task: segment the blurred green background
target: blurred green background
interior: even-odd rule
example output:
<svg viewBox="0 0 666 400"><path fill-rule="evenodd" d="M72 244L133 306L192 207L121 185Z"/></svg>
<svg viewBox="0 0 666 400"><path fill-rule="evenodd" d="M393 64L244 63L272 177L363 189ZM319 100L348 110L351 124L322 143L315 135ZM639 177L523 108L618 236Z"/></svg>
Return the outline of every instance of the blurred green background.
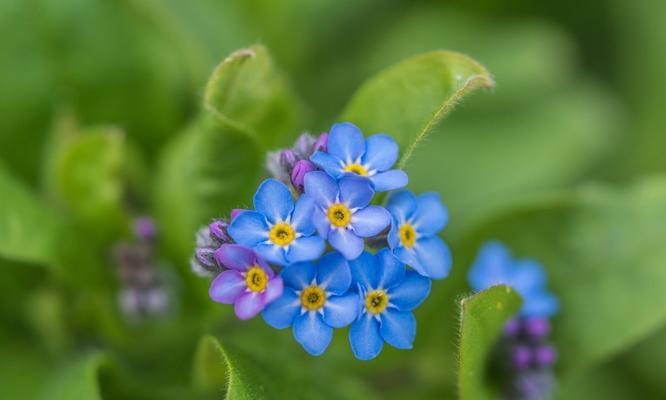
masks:
<svg viewBox="0 0 666 400"><path fill-rule="evenodd" d="M0 399L150 399L211 398L229 398L348 399L457 398L458 301L469 293L464 276L480 242L493 237L507 242L518 255L539 258L549 270L553 290L562 300L562 314L555 319L554 339L560 353L557 399L665 399L663 364L666 357L666 119L664 104L666 60L666 1L655 0L526 1L238 0L5 0L0 3L0 269ZM259 179L265 151L291 143L301 132L324 132L338 117L350 97L366 79L402 59L437 48L463 52L485 65L495 78L496 88L467 97L419 146L407 166L413 191L439 191L450 210L451 220L443 235L454 251L454 269L449 279L435 282L431 296L417 312L418 332L414 350L406 352L388 348L373 362L356 362L341 329L324 357L310 357L292 340L290 331L275 331L258 318L245 323L234 319L231 308L207 300L207 280L192 276L189 265L196 226L248 203ZM115 302L119 286L110 254L113 244L130 238L130 220L141 213L155 216L160 230L160 256L175 305L168 316L138 322L125 319ZM273 60L242 79L258 79L263 85L256 98L236 97L223 111L259 134L257 141L207 119L202 104L206 82L217 64L233 51L259 43L264 44ZM224 377L229 373L251 391L237 394ZM237 369L224 366L216 338Z"/></svg>

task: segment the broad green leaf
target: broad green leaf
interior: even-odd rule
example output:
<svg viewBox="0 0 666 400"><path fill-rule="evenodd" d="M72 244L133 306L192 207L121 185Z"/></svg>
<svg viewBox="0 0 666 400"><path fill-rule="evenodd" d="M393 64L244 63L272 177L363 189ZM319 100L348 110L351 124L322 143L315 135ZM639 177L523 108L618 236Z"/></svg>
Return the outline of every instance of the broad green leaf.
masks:
<svg viewBox="0 0 666 400"><path fill-rule="evenodd" d="M398 166L402 169L418 145L440 120L446 116L465 96L479 88L489 88L494 85L492 77L484 67L469 57L458 53L446 51L433 51L408 59L390 67L369 80L354 94L342 115L341 120L355 122L366 134L385 132L393 136L398 143L402 152Z"/></svg>
<svg viewBox="0 0 666 400"><path fill-rule="evenodd" d="M67 116L58 120L48 147L43 179L48 193L55 203L71 213L76 219L89 227L95 227L94 231L99 235L104 231L105 235L122 230L128 222L126 210L126 187L129 159L125 134L117 128L110 126L104 126L80 129L71 117Z"/></svg>
<svg viewBox="0 0 666 400"><path fill-rule="evenodd" d="M233 208L247 206L255 189L263 161L263 150L283 141L285 133L294 132L298 107L281 79L273 69L265 49L259 45L234 53L222 62L214 71L206 87L202 114L164 150L157 179L155 198L158 217L167 243L182 260L192 252L195 230L201 225L216 217L226 217Z"/></svg>
<svg viewBox="0 0 666 400"><path fill-rule="evenodd" d="M2 355L2 361L0 361L0 398L5 399L35 399L40 397L40 391L44 388L43 383L49 376L49 374L52 370L46 357L37 350L35 346L13 336L5 336L0 334L0 351Z"/></svg>
<svg viewBox="0 0 666 400"><path fill-rule="evenodd" d="M58 220L45 203L44 203L21 182L9 174L0 163L0 193L2 197L0 204L0 257L22 261L49 265L53 260L55 250L54 243L58 229Z"/></svg>
<svg viewBox="0 0 666 400"><path fill-rule="evenodd" d="M458 384L460 398L464 400L470 399L477 400L494 398L488 386L485 374L489 356L501 333L505 323L518 312L522 303L520 296L508 286L499 285L488 289L462 300L460 304L461 308Z"/></svg>
<svg viewBox="0 0 666 400"><path fill-rule="evenodd" d="M95 353L71 360L58 368L52 368L53 373L47 381L41 396L42 399L57 400L84 399L89 400L102 399L100 391L99 378L99 371L107 362L106 357L100 353Z"/></svg>
<svg viewBox="0 0 666 400"><path fill-rule="evenodd" d="M262 148L270 148L276 145L283 144L285 136L297 134L293 130L298 121L300 110L296 99L282 77L276 71L265 47L256 45L249 48L236 51L219 64L213 72L206 86L204 97L204 109L231 126L252 134Z"/></svg>
<svg viewBox="0 0 666 400"><path fill-rule="evenodd" d="M552 290L561 300L561 311L554 321L555 330L553 338L560 349L561 358L558 364L566 377L577 375L619 353L648 336L666 322L666 293L663 289L666 285L666 249L663 245L666 229L666 178L655 177L624 188L614 188L595 185L589 185L549 202L538 203L496 218L477 231L467 244L474 249L483 241L493 237L505 241L517 256L528 256L537 259L546 267Z"/></svg>

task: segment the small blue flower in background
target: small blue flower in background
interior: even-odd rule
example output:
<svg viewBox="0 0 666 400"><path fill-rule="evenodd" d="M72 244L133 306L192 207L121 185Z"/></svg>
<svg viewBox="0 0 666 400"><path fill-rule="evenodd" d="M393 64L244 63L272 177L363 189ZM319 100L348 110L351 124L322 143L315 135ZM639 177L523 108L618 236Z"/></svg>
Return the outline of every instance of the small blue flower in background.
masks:
<svg viewBox="0 0 666 400"><path fill-rule="evenodd" d="M334 124L329 132L327 147L327 151L316 151L309 159L335 179L350 173L366 177L371 180L377 192L399 189L407 185L409 177L401 170L394 170L390 169L398 159L398 145L390 136L383 134L375 134L365 139L359 128L349 122Z"/></svg>
<svg viewBox="0 0 666 400"><path fill-rule="evenodd" d="M305 196L310 196L315 202L314 212L310 216L321 237L328 240L332 247L349 260L358 257L363 251L365 244L363 239L377 235L390 225L390 215L387 210L379 206L369 205L374 193L371 183L367 179L351 175L344 176L338 182L321 170L307 173L304 180Z"/></svg>
<svg viewBox="0 0 666 400"><path fill-rule="evenodd" d="M547 278L543 268L537 261L530 259L514 259L507 248L499 242L493 241L484 244L480 250L474 263L468 273L468 278L470 285L474 290L479 291L495 285L504 284L510 286L518 292L523 299L523 306L520 312L521 317L548 317L557 313L559 306L557 298L546 289Z"/></svg>
<svg viewBox="0 0 666 400"><path fill-rule="evenodd" d="M262 316L268 324L278 329L283 329L293 325L293 336L310 355L321 355L326 349L332 339L334 328L342 328L355 320L358 314L358 295L350 289L352 279L348 262L338 253L328 253L321 258L316 265L312 263L298 263L287 266L280 274L285 286L282 296L265 308Z"/></svg>
<svg viewBox="0 0 666 400"><path fill-rule="evenodd" d="M423 302L430 292L431 281L411 270L406 270L405 266L392 255L389 249L385 248L373 256L365 251L359 258L350 262L353 279L358 289L362 310L358 318L352 325L349 332L349 338L353 353L358 359L367 360L374 358L382 351L383 341L399 349L411 349L416 333L416 321L412 311Z"/></svg>
<svg viewBox="0 0 666 400"><path fill-rule="evenodd" d="M407 190L394 193L389 197L387 207L392 216L392 224L388 239L388 243L396 257L422 275L434 279L441 279L446 277L451 269L452 261L451 253L447 245L436 234L445 227L448 221L448 212L437 193L426 193L417 197Z"/></svg>
<svg viewBox="0 0 666 400"><path fill-rule="evenodd" d="M269 262L279 265L286 265L290 263L309 261L316 259L323 253L325 246L324 240L316 234L312 219L315 204L312 198L306 195L302 195L295 204L288 187L283 183L274 179L266 179L259 187L253 199L255 211L243 211L233 219L228 229L228 233L235 242L252 248Z"/></svg>

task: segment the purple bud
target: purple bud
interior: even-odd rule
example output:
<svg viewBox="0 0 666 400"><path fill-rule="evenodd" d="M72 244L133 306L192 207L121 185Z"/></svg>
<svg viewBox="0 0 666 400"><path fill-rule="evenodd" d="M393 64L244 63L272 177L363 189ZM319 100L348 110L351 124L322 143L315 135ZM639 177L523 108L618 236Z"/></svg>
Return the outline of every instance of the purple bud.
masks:
<svg viewBox="0 0 666 400"><path fill-rule="evenodd" d="M527 318L524 323L524 329L527 336L533 339L540 339L546 336L550 333L550 321L546 318Z"/></svg>
<svg viewBox="0 0 666 400"><path fill-rule="evenodd" d="M211 270L217 270L218 268L214 256L215 248L197 248L195 251L195 256L197 261L205 268Z"/></svg>
<svg viewBox="0 0 666 400"><path fill-rule="evenodd" d="M314 137L309 134L305 133L305 134L300 135L294 145L293 150L295 154L298 159L308 158L312 153L313 146L316 140Z"/></svg>
<svg viewBox="0 0 666 400"><path fill-rule="evenodd" d="M156 236L156 228L153 220L149 217L140 217L134 220L134 232L137 237L142 240L153 240Z"/></svg>
<svg viewBox="0 0 666 400"><path fill-rule="evenodd" d="M511 350L510 357L511 355L511 364L514 368L518 369L522 369L526 368L530 365L532 357L531 350L528 346L524 345L515 345Z"/></svg>
<svg viewBox="0 0 666 400"><path fill-rule="evenodd" d="M313 149L313 153L317 151L321 151L325 152L327 151L328 133L324 132L319 137L314 144Z"/></svg>
<svg viewBox="0 0 666 400"><path fill-rule="evenodd" d="M553 345L543 345L536 348L534 352L534 362L537 366L542 367L550 366L555 363L557 356L557 352Z"/></svg>
<svg viewBox="0 0 666 400"><path fill-rule="evenodd" d="M506 323L504 327L504 334L509 337L516 337L520 334L521 328L521 320L518 318L513 318Z"/></svg>
<svg viewBox="0 0 666 400"><path fill-rule="evenodd" d="M215 239L221 243L227 243L232 241L228 234L227 231L229 224L226 220L215 220L209 224L209 233L211 237Z"/></svg>
<svg viewBox="0 0 666 400"><path fill-rule="evenodd" d="M294 187L300 193L302 193L304 189L304 179L306 174L313 171L317 169L313 163L308 160L299 160L295 165L292 171L291 178L291 182Z"/></svg>
<svg viewBox="0 0 666 400"><path fill-rule="evenodd" d="M295 163L296 163L297 159L296 155L294 151L290 149L286 149L288 150L283 150L280 154L280 162L281 166L289 171L293 168Z"/></svg>
<svg viewBox="0 0 666 400"><path fill-rule="evenodd" d="M230 215L230 220L232 221L242 212L247 210L243 209L235 208L236 209L232 209Z"/></svg>

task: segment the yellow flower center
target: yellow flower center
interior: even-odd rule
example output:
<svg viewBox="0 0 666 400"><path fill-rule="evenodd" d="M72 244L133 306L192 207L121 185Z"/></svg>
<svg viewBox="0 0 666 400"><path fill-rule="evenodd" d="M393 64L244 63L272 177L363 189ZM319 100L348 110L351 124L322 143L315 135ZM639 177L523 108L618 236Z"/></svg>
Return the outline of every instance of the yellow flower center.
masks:
<svg viewBox="0 0 666 400"><path fill-rule="evenodd" d="M410 223L405 223L400 226L399 233L400 240L403 246L410 248L414 246L416 239L416 233L414 228Z"/></svg>
<svg viewBox="0 0 666 400"><path fill-rule="evenodd" d="M326 299L326 293L318 286L314 285L304 289L301 293L300 298L302 306L306 309L310 311L315 311L323 307Z"/></svg>
<svg viewBox="0 0 666 400"><path fill-rule="evenodd" d="M372 314L379 314L385 310L388 304L388 297L386 293L382 290L377 290L368 292L365 298L365 307L368 312Z"/></svg>
<svg viewBox="0 0 666 400"><path fill-rule="evenodd" d="M268 282L268 277L266 273L262 268L257 265L255 265L247 271L246 279L246 283L249 290L255 292L259 292L263 291L266 287Z"/></svg>
<svg viewBox="0 0 666 400"><path fill-rule="evenodd" d="M344 167L344 170L348 172L352 172L358 175L364 176L368 176L368 171L360 164L356 163L352 163L354 164L349 164Z"/></svg>
<svg viewBox="0 0 666 400"><path fill-rule="evenodd" d="M295 238L295 232L291 225L287 223L278 223L271 228L269 233L269 237L271 241L275 244L279 246L286 246L290 244Z"/></svg>
<svg viewBox="0 0 666 400"><path fill-rule="evenodd" d="M328 217L330 222L333 226L340 227L346 227L349 223L351 219L351 212L348 207L340 203L331 205L328 209Z"/></svg>

